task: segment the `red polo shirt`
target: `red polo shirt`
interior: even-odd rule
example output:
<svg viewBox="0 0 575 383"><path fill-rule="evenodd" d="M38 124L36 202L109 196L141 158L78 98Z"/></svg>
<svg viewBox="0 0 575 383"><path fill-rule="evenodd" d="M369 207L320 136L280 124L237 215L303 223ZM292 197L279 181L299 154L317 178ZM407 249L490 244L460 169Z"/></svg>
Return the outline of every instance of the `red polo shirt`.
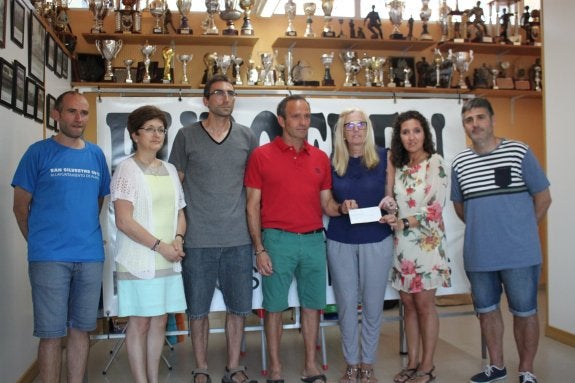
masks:
<svg viewBox="0 0 575 383"><path fill-rule="evenodd" d="M262 228L271 228L280 229L292 232L307 232L323 227L320 191L331 189L332 184L330 163L326 154L319 149L305 142L303 148L298 154L292 146L287 146L281 137L277 137L273 142L256 148L250 156L244 180L244 186L261 190L261 220Z"/></svg>

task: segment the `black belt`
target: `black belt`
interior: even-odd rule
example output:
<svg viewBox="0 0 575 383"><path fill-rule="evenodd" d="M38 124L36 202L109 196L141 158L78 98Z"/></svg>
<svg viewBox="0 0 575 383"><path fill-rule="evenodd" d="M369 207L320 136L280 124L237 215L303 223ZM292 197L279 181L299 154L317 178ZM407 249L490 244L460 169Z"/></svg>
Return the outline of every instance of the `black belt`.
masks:
<svg viewBox="0 0 575 383"><path fill-rule="evenodd" d="M306 232L293 232L282 229L275 228L271 228L272 230L276 230L293 234L304 235L309 235L322 233L324 232L324 228L322 228Z"/></svg>

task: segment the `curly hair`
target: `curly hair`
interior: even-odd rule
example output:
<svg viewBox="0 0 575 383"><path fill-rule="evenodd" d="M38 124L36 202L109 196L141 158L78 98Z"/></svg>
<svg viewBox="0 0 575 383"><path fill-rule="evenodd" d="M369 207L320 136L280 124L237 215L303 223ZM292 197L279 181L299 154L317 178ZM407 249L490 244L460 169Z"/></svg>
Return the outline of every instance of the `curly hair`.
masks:
<svg viewBox="0 0 575 383"><path fill-rule="evenodd" d="M391 144L391 161L394 167L399 168L409 163L409 155L407 151L404 147L401 141L401 127L404 122L414 119L418 121L423 129L424 135L423 149L429 157L436 152L432 137L431 131L427 120L419 111L411 110L399 114L394 123Z"/></svg>

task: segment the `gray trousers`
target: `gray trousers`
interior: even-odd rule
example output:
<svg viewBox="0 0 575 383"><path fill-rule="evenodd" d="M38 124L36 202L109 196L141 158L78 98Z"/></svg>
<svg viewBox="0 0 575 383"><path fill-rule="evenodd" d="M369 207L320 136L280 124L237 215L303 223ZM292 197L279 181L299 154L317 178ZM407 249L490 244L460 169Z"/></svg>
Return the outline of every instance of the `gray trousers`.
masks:
<svg viewBox="0 0 575 383"><path fill-rule="evenodd" d="M364 244L346 244L327 239L327 245L328 263L338 310L339 325L341 333L343 354L347 364L354 365L361 363L370 364L375 363L381 325L383 318L383 308L385 292L393 259L393 236L391 235L381 242ZM362 304L361 323L361 357L360 354L360 327L358 319L358 303Z"/></svg>

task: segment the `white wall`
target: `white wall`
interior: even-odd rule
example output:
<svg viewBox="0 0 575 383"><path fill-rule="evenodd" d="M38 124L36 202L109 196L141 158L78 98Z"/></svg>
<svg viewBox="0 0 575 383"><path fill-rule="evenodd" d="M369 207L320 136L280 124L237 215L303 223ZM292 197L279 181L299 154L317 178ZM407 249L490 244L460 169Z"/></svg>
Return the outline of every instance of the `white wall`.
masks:
<svg viewBox="0 0 575 383"><path fill-rule="evenodd" d="M547 166L553 202L548 215L548 252L549 256L548 289L549 304L548 321L549 326L573 335L575 331L575 286L572 282L575 268L575 258L571 241L573 234L573 216L575 212L575 200L573 191L572 170L575 139L575 124L573 116L575 81L573 74L573 64L575 60L575 52L573 48L573 19L572 12L565 12L573 7L572 0L545 0L544 5L544 75L547 155Z"/></svg>
<svg viewBox="0 0 575 383"><path fill-rule="evenodd" d="M12 210L13 190L10 184L13 174L22 155L30 144L43 138L43 125L0 105L0 164L0 232L0 237L2 264L0 268L0 302L1 311L0 320L0 375L2 382L16 382L36 359L37 339L32 336L33 322L30 288L27 271L27 246L18 229ZM27 50L28 38L28 16L26 20L26 31L24 49L19 48L10 39L10 1L7 1L6 47L0 51L1 56L11 64L15 58L28 68ZM52 72L46 71L45 91L55 96L71 87L69 83L57 78Z"/></svg>

